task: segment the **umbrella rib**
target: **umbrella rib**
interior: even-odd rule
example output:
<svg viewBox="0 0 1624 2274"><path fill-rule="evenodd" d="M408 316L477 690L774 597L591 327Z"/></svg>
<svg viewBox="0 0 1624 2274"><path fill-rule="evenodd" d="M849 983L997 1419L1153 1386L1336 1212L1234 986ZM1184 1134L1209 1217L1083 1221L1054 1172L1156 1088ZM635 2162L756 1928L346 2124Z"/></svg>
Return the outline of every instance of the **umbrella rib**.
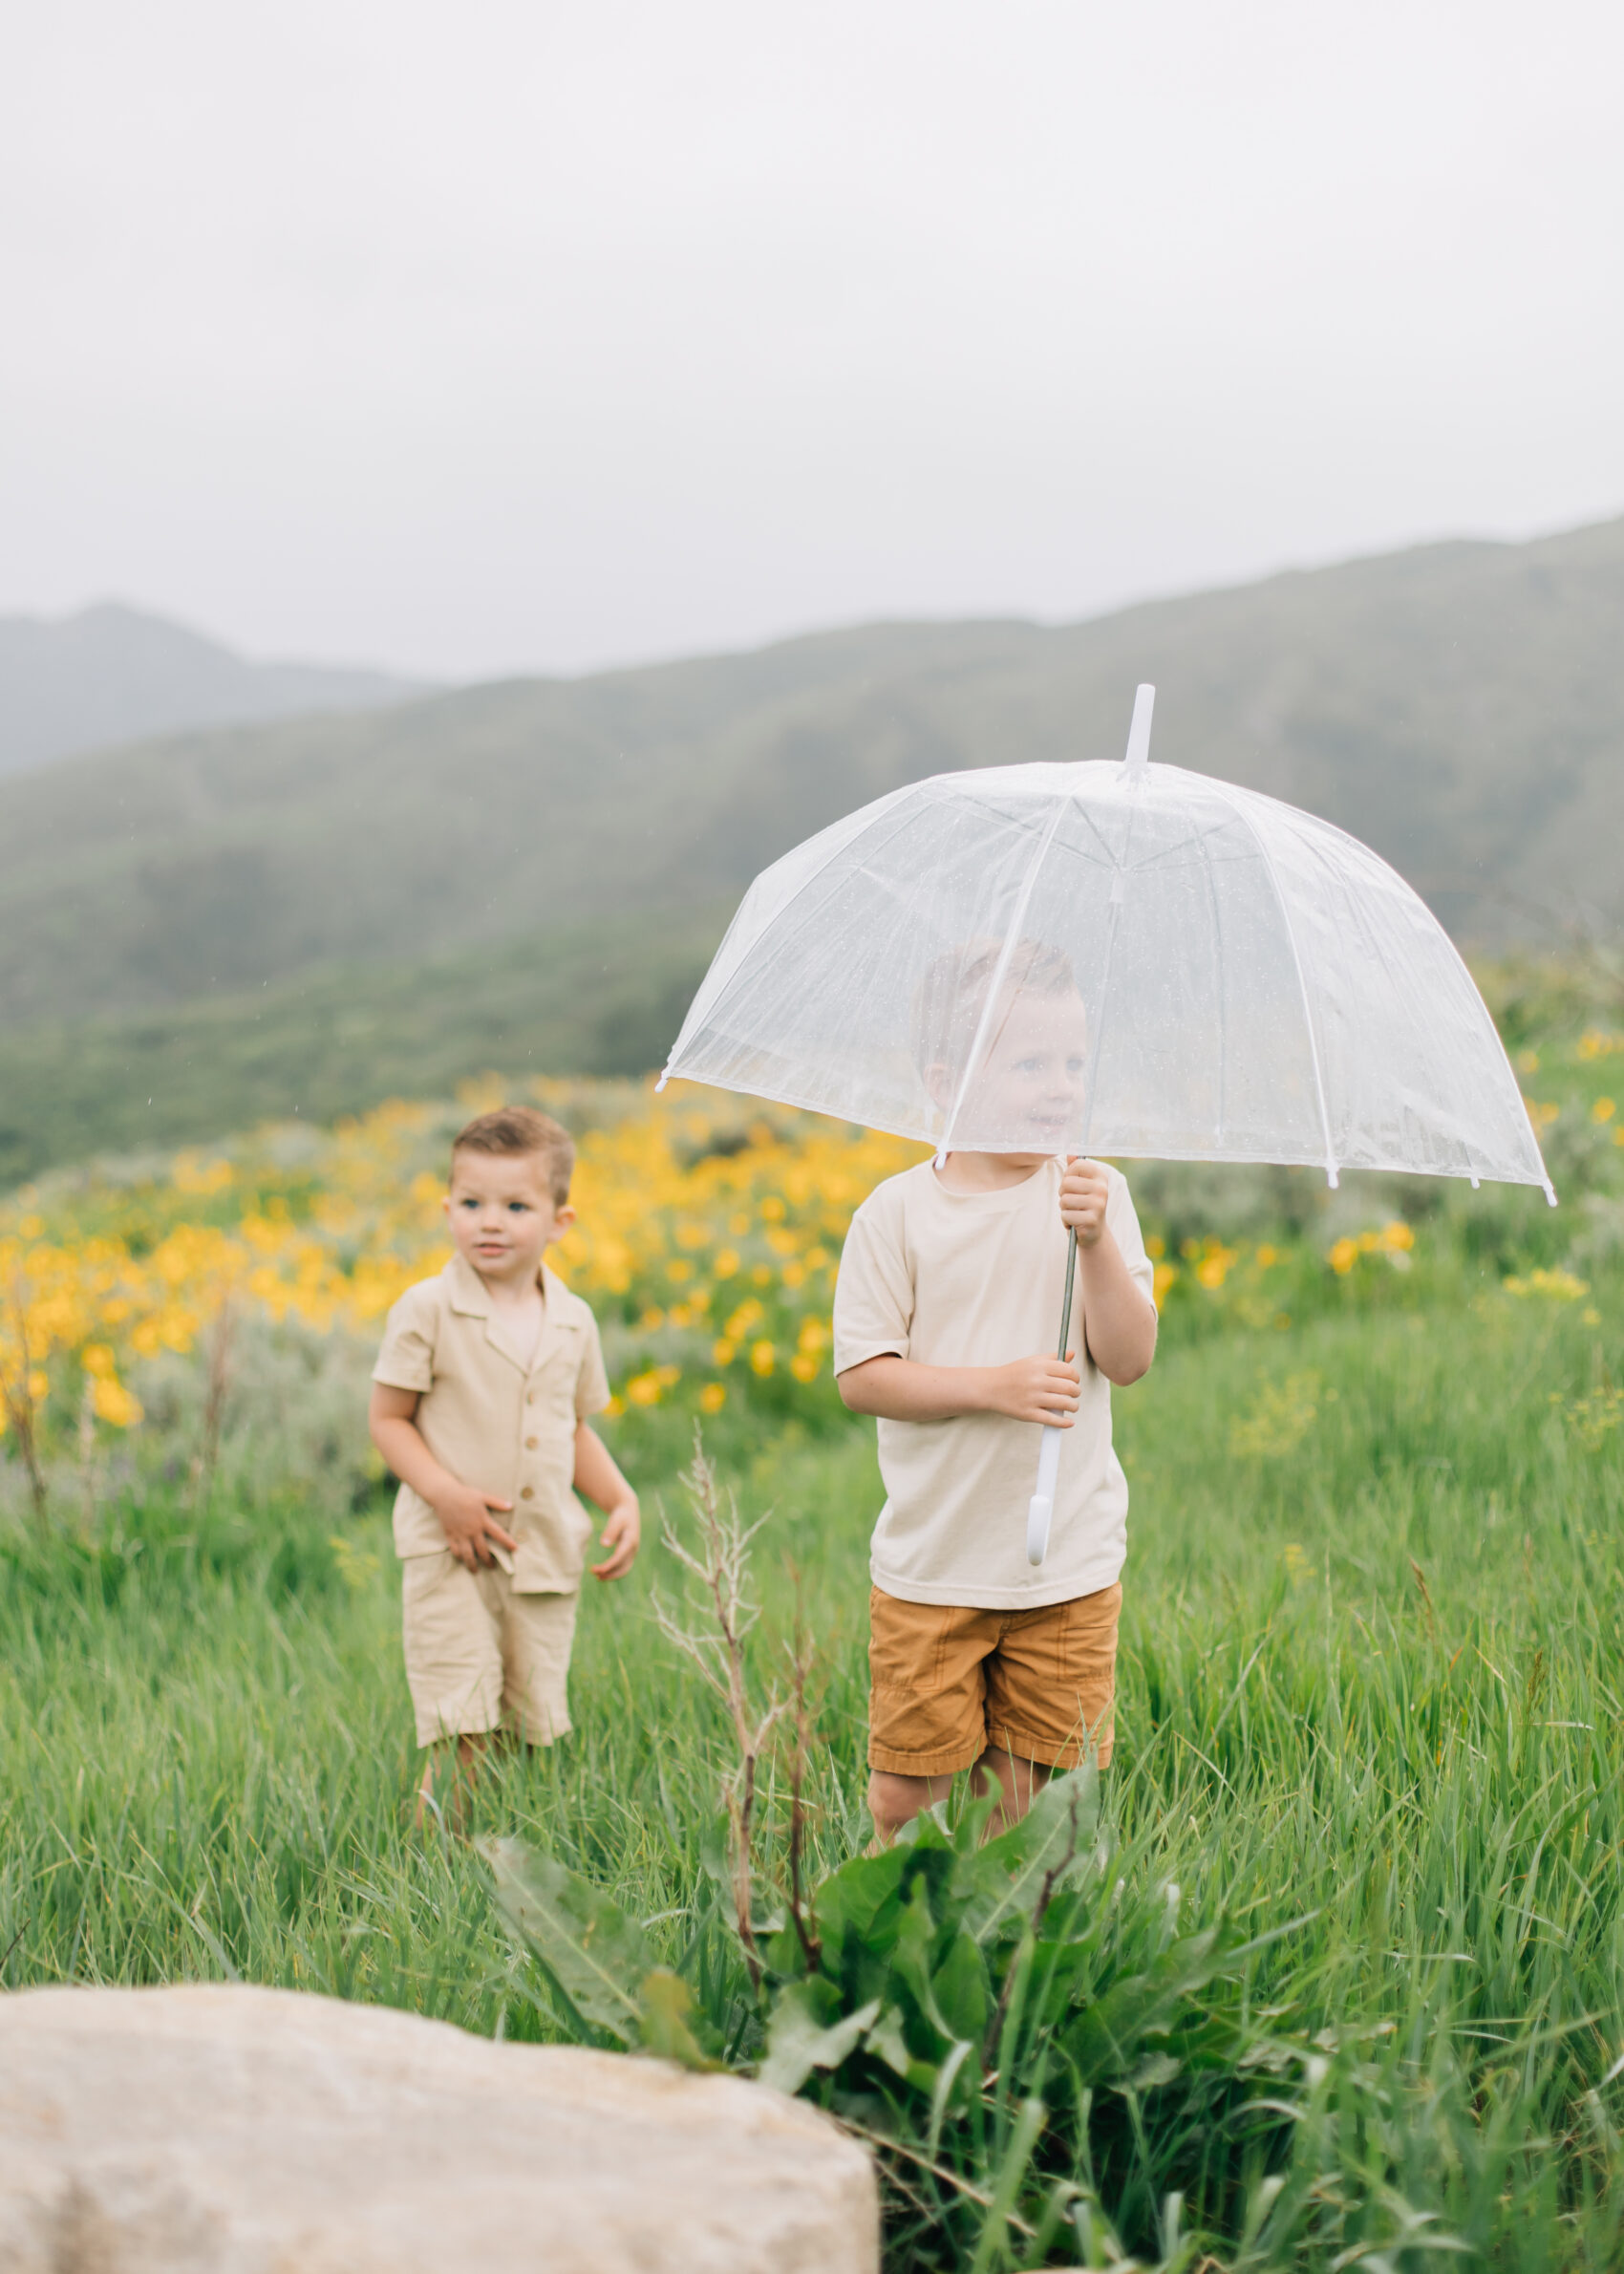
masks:
<svg viewBox="0 0 1624 2274"><path fill-rule="evenodd" d="M1164 866L1175 856L1192 847L1197 848L1209 869L1211 860L1208 840L1229 825L1226 823L1199 825L1185 838L1160 848L1140 864L1138 872L1143 873Z"/></svg>
<svg viewBox="0 0 1624 2274"><path fill-rule="evenodd" d="M1332 1136L1314 1025L1295 933L1268 845L1243 807L1232 800L1224 785L1214 779L1210 784L1220 799L1233 810L1255 843L1275 898L1290 948L1303 1010L1317 1105L1325 1147L1325 1164L1329 1185L1335 1190L1339 1182L1339 1169Z"/></svg>
<svg viewBox="0 0 1624 2274"><path fill-rule="evenodd" d="M1121 862L1115 863L1112 890L1108 908L1107 936L1100 981L1100 1009L1093 1039L1086 1080L1085 1118L1079 1147L1083 1154L1088 1155L1094 1117L1098 1072L1102 1051L1103 1033L1108 1010L1109 982L1118 928L1121 897L1128 871L1127 857L1138 809L1137 804L1129 809Z"/></svg>
<svg viewBox="0 0 1624 2274"><path fill-rule="evenodd" d="M1196 839L1200 847L1212 921L1218 980L1217 1030L1218 1040L1218 1095L1214 1143L1221 1148L1223 1144L1227 1099L1227 996L1223 928L1220 905L1213 875L1213 866L1206 830L1199 830Z"/></svg>
<svg viewBox="0 0 1624 2274"><path fill-rule="evenodd" d="M998 995L1043 861L1053 840L1069 798L1063 793L1057 797L1054 809L1024 882L994 972L961 1081L936 1150L937 1167L945 1163L953 1129L987 1038L989 1025L995 1010Z"/></svg>

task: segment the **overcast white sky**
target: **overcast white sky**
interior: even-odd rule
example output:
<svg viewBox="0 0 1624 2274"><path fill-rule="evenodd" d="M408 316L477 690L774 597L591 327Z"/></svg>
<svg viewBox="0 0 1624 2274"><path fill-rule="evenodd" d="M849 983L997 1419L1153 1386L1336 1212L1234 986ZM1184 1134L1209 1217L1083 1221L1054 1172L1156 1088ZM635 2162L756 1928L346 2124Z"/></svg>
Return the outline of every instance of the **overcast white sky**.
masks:
<svg viewBox="0 0 1624 2274"><path fill-rule="evenodd" d="M1624 511L1624 11L1610 0L59 0L9 15L0 112L0 611L57 611L114 595L181 615L256 653L375 660L444 675L589 665L729 645L872 614L1091 613L1122 600L1451 532L1519 534Z"/></svg>

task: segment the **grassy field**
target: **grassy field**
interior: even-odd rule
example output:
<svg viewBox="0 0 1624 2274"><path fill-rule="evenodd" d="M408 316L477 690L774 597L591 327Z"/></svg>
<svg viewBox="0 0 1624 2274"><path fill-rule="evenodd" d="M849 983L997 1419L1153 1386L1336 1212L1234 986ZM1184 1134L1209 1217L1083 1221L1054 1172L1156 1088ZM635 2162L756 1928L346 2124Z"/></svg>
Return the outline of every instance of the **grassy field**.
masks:
<svg viewBox="0 0 1624 2274"><path fill-rule="evenodd" d="M1134 1179L1163 1251L1164 1348L1151 1376L1116 1405L1134 1496L1115 1765L1105 1784L1102 1902L1261 1943L1196 1999L1165 2052L1085 2118L1100 2199L1122 2243L1147 2263L1419 2267L1446 2254L1503 2268L1615 2266L1624 2249L1624 1162L1607 1087L1624 1084L1611 1029L1574 1027L1520 1042L1564 1202L1385 1186L1328 1198L1303 1180ZM355 1426L370 1303L388 1299L383 1251L410 1276L432 1231L367 1207L358 1162L407 1187L449 1118L426 1111L318 1147L313 1137L32 1190L0 1222L11 1257L55 1254L59 1346L39 1366L33 1414L47 1511L35 1515L11 1420L0 1546L0 1941L6 1984L241 1978L390 2003L519 2038L566 2031L547 1986L505 1932L472 1852L410 1831L412 1754L385 1501ZM800 1609L819 1648L811 1839L824 1868L862 1842L865 1538L879 1499L868 1429L844 1422L815 1361L827 1302L829 1226L889 1158L802 1124L671 1121L658 1177L628 1183L652 1143L640 1100L606 1090L572 1098L605 1131L582 1166L588 1227L571 1274L606 1317L621 1410L609 1425L647 1497L682 1520L672 1480L697 1412L759 1533L753 1664L771 1683ZM476 1830L522 1834L609 1888L705 2001L719 1944L699 1846L732 1759L721 1717L652 1626L652 1595L681 1592L655 1525L633 1578L587 1601L573 1682L576 1734L552 1755L500 1765L478 1795ZM179 1282L148 1295L176 1238L242 1237L257 1222L260 1315L243 1314L217 1468L200 1471L212 1314ZM1013 2226L986 2255L897 2211L892 2265L1076 2263L1079 2242ZM769 1776L762 1868L780 1868L783 1760Z"/></svg>

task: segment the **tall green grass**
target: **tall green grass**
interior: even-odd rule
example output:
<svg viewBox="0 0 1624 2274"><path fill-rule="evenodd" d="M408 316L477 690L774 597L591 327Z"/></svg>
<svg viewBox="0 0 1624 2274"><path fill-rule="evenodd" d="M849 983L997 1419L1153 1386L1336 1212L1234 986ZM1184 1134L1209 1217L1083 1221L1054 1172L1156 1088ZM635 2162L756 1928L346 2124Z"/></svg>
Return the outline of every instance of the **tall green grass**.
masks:
<svg viewBox="0 0 1624 2274"><path fill-rule="evenodd" d="M1230 2051L1196 2092L1190 2071L1103 2099L1090 2118L1105 2203L1123 2243L1151 2260L1208 2247L1223 2265L1434 2263L1439 2251L1513 2269L1614 2265L1624 2251L1624 1401L1618 1399L1624 1277L1607 1265L1582 1303L1488 1293L1443 1307L1361 1311L1170 1348L1117 1410L1134 1496L1115 1762L1104 1803L1122 1897L1266 1942L1222 1990ZM287 1489L257 1491L251 1461L201 1510L173 1483L129 1474L92 1515L0 1532L0 1944L6 1984L232 1977L390 2003L514 2037L560 2031L545 1988L504 1934L470 1849L410 1830L415 1763L399 1654L396 1579L381 1504L350 1514ZM473 1829L520 1833L602 1882L694 1979L724 1963L705 1939L701 1839L730 1758L717 1714L653 1631L649 1591L676 1582L654 1524L632 1580L587 1600L572 1684L576 1733L549 1755L496 1762L478 1793ZM756 1558L764 1609L751 1647L762 1682L774 1680L799 1604L820 1645L815 1867L838 1865L862 1839L866 1538L879 1492L865 1427L815 1440L788 1432L738 1458L737 1488L751 1512L770 1512ZM893 2231L895 2263L964 2263L904 2219ZM1232 2122L1233 2092L1256 2105L1262 2078L1280 2106L1272 2126ZM784 1813L781 1766L768 1782L768 1856ZM1049 2241L1054 2264L1079 2247L1071 2231Z"/></svg>

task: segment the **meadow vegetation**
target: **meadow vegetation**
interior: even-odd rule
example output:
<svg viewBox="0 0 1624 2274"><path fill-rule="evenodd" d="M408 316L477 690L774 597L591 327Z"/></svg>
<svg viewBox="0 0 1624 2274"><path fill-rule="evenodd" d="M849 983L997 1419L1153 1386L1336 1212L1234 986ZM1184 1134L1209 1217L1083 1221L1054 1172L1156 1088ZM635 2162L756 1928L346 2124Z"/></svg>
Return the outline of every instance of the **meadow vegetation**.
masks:
<svg viewBox="0 0 1624 2274"><path fill-rule="evenodd" d="M543 1085L581 1136L580 1224L559 1260L605 1322L615 1454L703 1563L703 1528L679 1482L695 1422L754 1537L741 1668L753 1715L804 1688L760 1749L751 1832L752 1951L740 1940L725 1803L739 1764L733 1719L672 1634L705 1635L705 1590L656 1534L630 1580L586 1602L572 1688L576 1734L552 1754L499 1760L478 1793L474 1823L531 1935L515 1934L477 1849L411 1832L413 1767L385 1485L365 1447L362 1386L386 1304L441 1254L435 1205L447 1134L480 1096L52 1175L0 1202L0 1942L6 1984L234 1977L391 2003L512 2037L638 2038L687 2057L761 2065L883 2145L891 2268L1144 2265L1604 2268L1624 2257L1624 1020L1526 974L1495 995L1564 1206L1517 1191L1127 1166L1157 1252L1162 1355L1116 1411L1134 1499L1115 1765L1096 1793L1086 1773L1015 1849L979 1850L960 1806L885 1859L864 1859L865 1541L878 1500L870 1430L844 1416L827 1373L831 1279L849 1210L910 1148L692 1089L656 1104L640 1084ZM571 1978L568 1922L607 1901L624 1931L625 2008Z"/></svg>

